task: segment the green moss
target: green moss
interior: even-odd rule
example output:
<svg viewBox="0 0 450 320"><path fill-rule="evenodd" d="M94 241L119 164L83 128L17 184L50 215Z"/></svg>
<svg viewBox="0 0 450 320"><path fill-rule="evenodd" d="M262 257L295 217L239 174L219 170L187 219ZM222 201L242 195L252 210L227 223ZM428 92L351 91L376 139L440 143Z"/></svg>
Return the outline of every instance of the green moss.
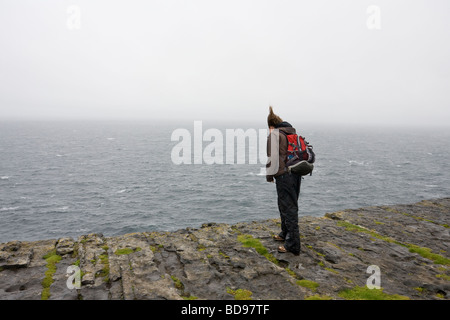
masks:
<svg viewBox="0 0 450 320"><path fill-rule="evenodd" d="M105 251L105 254L100 255L99 258L103 265L103 267L99 275L103 277L104 282L108 283L110 282L109 275L110 274L109 259L108 255Z"/></svg>
<svg viewBox="0 0 450 320"><path fill-rule="evenodd" d="M441 278L445 280L450 281L450 276L445 274L437 274L436 276L437 278Z"/></svg>
<svg viewBox="0 0 450 320"><path fill-rule="evenodd" d="M368 229L367 229L363 227L352 224L346 221L337 221L337 225L341 227L344 227L347 231L360 232L368 232Z"/></svg>
<svg viewBox="0 0 450 320"><path fill-rule="evenodd" d="M77 243L79 242L75 243L73 249L74 247L72 254L72 258L74 258L78 257L79 249L79 243Z"/></svg>
<svg viewBox="0 0 450 320"><path fill-rule="evenodd" d="M231 229L233 231L230 231L234 234L242 234L242 233L236 226L232 226Z"/></svg>
<svg viewBox="0 0 450 320"><path fill-rule="evenodd" d="M288 267L285 268L285 269L288 274L292 277L294 278L298 278L296 273Z"/></svg>
<svg viewBox="0 0 450 320"><path fill-rule="evenodd" d="M198 298L189 294L186 294L184 290L185 290L184 284L176 277L172 275L170 275L176 289L180 291L180 296L185 300L194 300L198 299Z"/></svg>
<svg viewBox="0 0 450 320"><path fill-rule="evenodd" d="M198 242L198 238L192 233L188 235L190 236L189 237L192 241L197 242Z"/></svg>
<svg viewBox="0 0 450 320"><path fill-rule="evenodd" d="M333 243L328 241L327 243L333 246L341 251L345 251L337 245Z"/></svg>
<svg viewBox="0 0 450 320"><path fill-rule="evenodd" d="M41 298L43 300L47 300L51 296L50 291L50 287L53 282L53 275L56 271L56 264L61 260L61 256L57 255L56 253L56 249L53 249L53 250L49 252L45 255L42 258L46 260L47 264L46 263L47 270L46 270L44 279L42 281L43 291L42 289Z"/></svg>
<svg viewBox="0 0 450 320"><path fill-rule="evenodd" d="M324 257L324 254L320 253L314 249L311 245L307 245L307 249L308 248L313 251L316 255L323 257Z"/></svg>
<svg viewBox="0 0 450 320"><path fill-rule="evenodd" d="M259 239L254 238L250 235L242 234L244 235L239 235L237 238L238 241L242 243L244 247L251 247L255 249L258 253L264 256L266 256L268 253L267 249L262 245Z"/></svg>
<svg viewBox="0 0 450 320"><path fill-rule="evenodd" d="M407 216L419 221L424 221L429 222L434 224L439 225L446 228L448 228L450 227L446 224L441 224L432 220L410 214L394 209L390 208L386 208L385 210L391 212L401 214L405 216ZM440 205L435 204L438 206ZM435 205L434 203L433 205Z"/></svg>
<svg viewBox="0 0 450 320"><path fill-rule="evenodd" d="M317 291L316 290L319 286L320 285L316 282L309 280L305 280L299 280L295 282L300 286L307 288L313 291Z"/></svg>
<svg viewBox="0 0 450 320"><path fill-rule="evenodd" d="M435 264L450 265L450 259L449 259L438 254L433 253L431 249L430 248L415 246L417 245L407 244L406 246L408 247L410 252L415 253L417 253L423 257L433 261Z"/></svg>
<svg viewBox="0 0 450 320"><path fill-rule="evenodd" d="M382 288L380 289L370 289L365 286L363 287L357 286L351 289L345 289L339 292L338 295L343 298L349 300L409 300L409 297L399 295L395 294L388 294L384 293Z"/></svg>
<svg viewBox="0 0 450 320"><path fill-rule="evenodd" d="M307 296L306 295L305 300L332 300L333 298L329 296L324 295L322 296L316 294L316 295L311 296Z"/></svg>
<svg viewBox="0 0 450 320"><path fill-rule="evenodd" d="M273 255L268 252L267 248L264 247L259 239L254 238L250 235L244 234L240 234L237 238L238 241L241 242L244 247L249 247L254 248L257 252L258 253L263 256L269 261L279 266L280 262ZM288 274L295 279L299 279L296 273L288 267L284 268Z"/></svg>
<svg viewBox="0 0 450 320"><path fill-rule="evenodd" d="M421 295L425 290L425 289L421 287L415 287L414 289L420 293Z"/></svg>
<svg viewBox="0 0 450 320"><path fill-rule="evenodd" d="M435 264L450 265L450 259L438 254L432 252L431 248L421 247L412 244L399 242L392 238L385 236L379 234L372 230L367 229L359 226L357 226L345 221L338 221L336 225L346 228L346 230L354 232L362 232L370 235L375 238L388 242L397 244L405 247L409 249L409 251L413 253L417 253L423 257L427 259L432 260Z"/></svg>
<svg viewBox="0 0 450 320"><path fill-rule="evenodd" d="M175 287L176 288L179 290L184 290L184 286L182 282L177 278L175 276L171 276L172 281L173 280Z"/></svg>
<svg viewBox="0 0 450 320"><path fill-rule="evenodd" d="M99 258L95 260L98 261L99 259L103 266L102 269L95 274L95 277L103 277L104 282L108 283L110 282L109 275L110 274L109 259L108 253L109 247L105 245L101 247L104 251L105 252L97 257Z"/></svg>
<svg viewBox="0 0 450 320"><path fill-rule="evenodd" d="M237 236L237 240L242 243L243 247L249 247L253 248L261 255L265 257L274 264L279 265L279 261L272 255L268 252L268 251L262 244L259 239L254 238L250 235L242 234Z"/></svg>
<svg viewBox="0 0 450 320"><path fill-rule="evenodd" d="M142 250L142 249L138 247L134 249L130 248L117 249L114 253L117 255L123 255L130 254L136 252L138 252Z"/></svg>
<svg viewBox="0 0 450 320"><path fill-rule="evenodd" d="M114 252L117 256L118 255L130 254L134 252L134 250L130 248L124 248L122 249L118 249Z"/></svg>
<svg viewBox="0 0 450 320"><path fill-rule="evenodd" d="M153 253L160 252L161 250L161 248L159 247L154 246L150 245L150 249L151 249Z"/></svg>
<svg viewBox="0 0 450 320"><path fill-rule="evenodd" d="M329 268L325 267L324 269L333 273L338 274L340 273L338 271L331 268Z"/></svg>
<svg viewBox="0 0 450 320"><path fill-rule="evenodd" d="M440 204L441 203L436 203L429 200L423 200L418 203L419 204L425 206L432 206L437 207L444 208L444 205Z"/></svg>
<svg viewBox="0 0 450 320"><path fill-rule="evenodd" d="M234 295L236 301L237 300L251 300L252 292L248 290L242 289L232 290L229 288L227 288L227 293Z"/></svg>
<svg viewBox="0 0 450 320"><path fill-rule="evenodd" d="M44 287L46 288L43 288L41 295L41 300L48 300L50 296L50 291L49 287Z"/></svg>
<svg viewBox="0 0 450 320"><path fill-rule="evenodd" d="M219 255L220 255L226 259L230 259L230 257L221 251L219 249Z"/></svg>

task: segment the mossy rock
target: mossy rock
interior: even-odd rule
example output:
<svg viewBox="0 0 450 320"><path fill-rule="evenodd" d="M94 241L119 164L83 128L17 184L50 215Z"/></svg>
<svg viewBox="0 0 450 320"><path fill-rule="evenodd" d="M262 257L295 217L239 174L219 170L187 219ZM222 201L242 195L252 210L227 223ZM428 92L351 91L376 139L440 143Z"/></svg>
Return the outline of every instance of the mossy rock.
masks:
<svg viewBox="0 0 450 320"><path fill-rule="evenodd" d="M411 298L396 294L388 294L383 292L383 288L378 289L374 288L375 289L370 289L366 286L362 287L357 286L350 289L345 289L339 292L339 296L347 300L408 300Z"/></svg>

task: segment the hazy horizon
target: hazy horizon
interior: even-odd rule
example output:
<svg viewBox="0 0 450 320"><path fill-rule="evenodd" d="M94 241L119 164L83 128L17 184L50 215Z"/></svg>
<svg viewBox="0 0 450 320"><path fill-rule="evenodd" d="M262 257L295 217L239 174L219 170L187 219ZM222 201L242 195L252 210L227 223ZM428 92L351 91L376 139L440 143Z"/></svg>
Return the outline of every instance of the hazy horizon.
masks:
<svg viewBox="0 0 450 320"><path fill-rule="evenodd" d="M0 5L0 121L19 120L151 120L264 122L270 105L283 119L308 123L369 125L433 126L448 127L450 118L450 28L448 1L401 0L393 1L382 0L300 1L229 1L223 2L202 0L136 1L48 1L42 2L28 1L2 1Z"/></svg>

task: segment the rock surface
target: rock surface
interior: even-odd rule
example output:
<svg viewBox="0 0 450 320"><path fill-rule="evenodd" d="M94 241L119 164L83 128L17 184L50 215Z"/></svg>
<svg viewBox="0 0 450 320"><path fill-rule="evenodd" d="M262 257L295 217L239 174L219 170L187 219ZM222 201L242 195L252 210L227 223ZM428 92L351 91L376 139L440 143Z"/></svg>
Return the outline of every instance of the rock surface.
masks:
<svg viewBox="0 0 450 320"><path fill-rule="evenodd" d="M208 300L255 299L280 299L299 300L312 298L347 299L343 292L359 287L365 287L372 274L367 272L369 266L378 266L380 271L380 285L386 297L415 299L450 299L450 230L448 225L450 216L450 198L425 200L415 204L371 207L329 213L322 217L300 217L299 222L301 237L301 253L298 257L288 253L277 253L278 243L271 238L281 229L279 219L237 224L233 225L210 223L196 229L189 228L172 232L143 232L111 237L95 234L84 235L76 239L67 238L29 242L14 241L0 244L0 299L80 299L89 300L120 299L203 299ZM80 288L69 289L67 279L77 277L66 270L73 265L80 267ZM50 295L42 294L47 284ZM51 261L56 261L55 268L51 268Z"/></svg>

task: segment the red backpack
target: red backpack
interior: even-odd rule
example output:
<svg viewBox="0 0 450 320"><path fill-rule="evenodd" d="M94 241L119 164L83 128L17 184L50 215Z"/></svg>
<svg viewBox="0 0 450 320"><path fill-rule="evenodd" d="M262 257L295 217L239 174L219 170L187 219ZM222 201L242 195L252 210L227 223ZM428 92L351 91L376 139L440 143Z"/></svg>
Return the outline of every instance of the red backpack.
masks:
<svg viewBox="0 0 450 320"><path fill-rule="evenodd" d="M282 131L279 132L283 132L287 139L288 146L287 153L286 166L289 172L292 172L302 176L305 175L311 175L314 167L313 163L315 162L315 154L313 150L313 146L308 143L303 136L295 134L287 134Z"/></svg>

